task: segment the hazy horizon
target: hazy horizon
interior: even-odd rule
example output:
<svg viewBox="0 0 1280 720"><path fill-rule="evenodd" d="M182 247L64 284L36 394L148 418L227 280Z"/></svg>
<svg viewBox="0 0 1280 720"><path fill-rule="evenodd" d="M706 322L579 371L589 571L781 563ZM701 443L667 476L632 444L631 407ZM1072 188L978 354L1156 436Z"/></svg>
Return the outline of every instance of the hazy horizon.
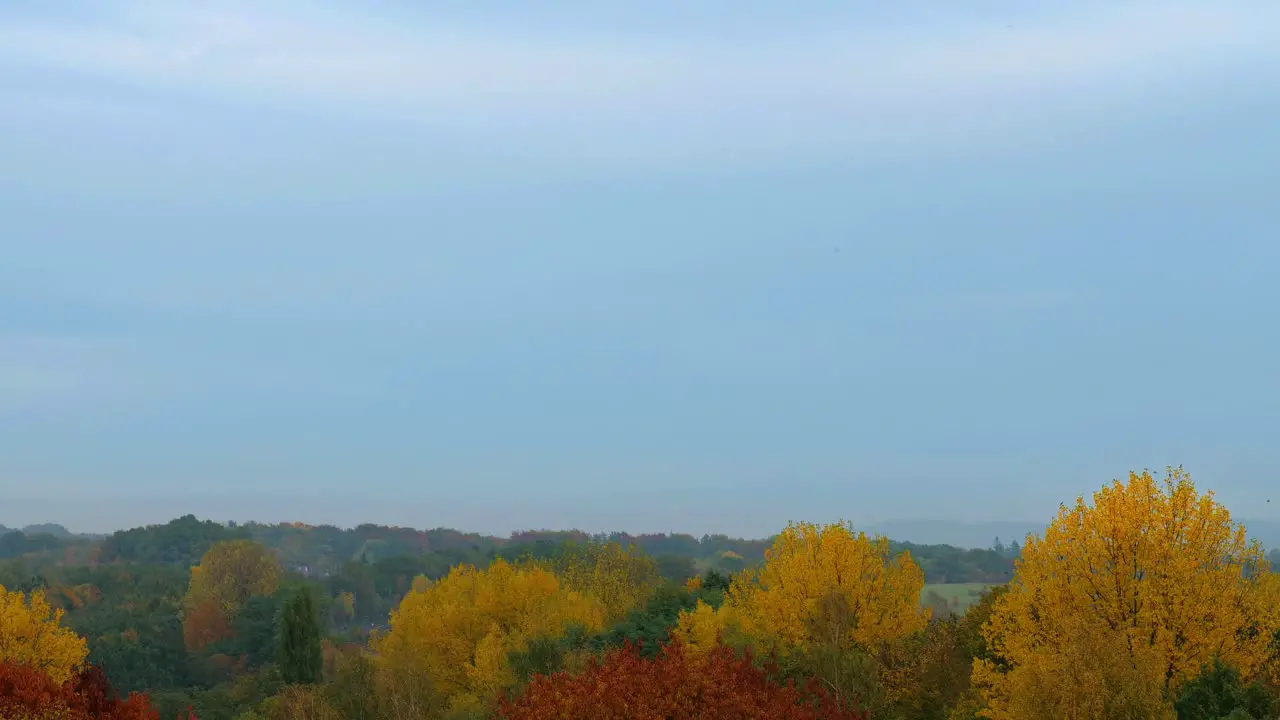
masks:
<svg viewBox="0 0 1280 720"><path fill-rule="evenodd" d="M0 9L0 523L52 521L87 532L159 522L178 516L496 530L534 527L698 531L763 538L792 520L878 522L917 518L1048 523L1058 506L1139 468L1182 464L1239 517L1280 522L1280 451L1273 439L1280 404L1279 249L1280 202L1280 5L1269 1L1081 3L1063 9L1002 2L963 7L738 3L649 3L641 10L570 2L534 11L384 0L367 5L232 1L200 6L132 0L61 6L18 0Z"/></svg>
<svg viewBox="0 0 1280 720"><path fill-rule="evenodd" d="M199 520L211 520L226 525L256 523L267 525L299 522L311 526L331 526L350 531L363 523L421 530L445 529L503 538L519 532L538 531L578 531L594 533L622 532L635 536L646 534L684 534L700 537L706 534L720 534L742 539L763 539L772 536L786 525L785 520L772 530L758 534L709 531L698 528L596 527L566 526L515 526L507 528L474 528L445 524L424 525L384 523L376 519L365 519L355 523L345 523L316 518L296 517L285 519L260 517L222 518L190 512L149 519L137 525L116 527L106 526L85 528L68 525L52 518L36 521L5 521L0 517L0 526L9 530L21 530L27 527L49 524L59 525L73 534L107 535L117 531L152 525L162 525L186 515L193 515ZM893 540L921 544L949 544L964 547L989 547L995 539L1022 542L1027 533L1039 534L1050 522L1050 518L1040 521L1009 519L981 521L919 517L915 518L888 518L873 522L855 523L855 530L886 536ZM1259 539L1269 549L1280 549L1280 521L1261 518L1234 515L1233 520L1246 526L1251 537Z"/></svg>

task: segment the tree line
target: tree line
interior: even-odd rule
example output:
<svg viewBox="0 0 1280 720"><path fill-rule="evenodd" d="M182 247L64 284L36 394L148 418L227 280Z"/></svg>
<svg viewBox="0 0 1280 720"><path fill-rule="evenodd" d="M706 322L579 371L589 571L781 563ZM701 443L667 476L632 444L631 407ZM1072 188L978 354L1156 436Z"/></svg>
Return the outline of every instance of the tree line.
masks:
<svg viewBox="0 0 1280 720"><path fill-rule="evenodd" d="M1059 510L1043 534L1025 537L1016 555L1000 542L987 551L913 545L864 534L848 524L793 523L765 542L679 535L636 536L531 531L500 540L448 530L421 531L368 525L348 530L298 525L223 525L186 516L166 525L123 531L100 541L86 563L45 548L0 563L0 696L17 717L112 717L262 720L281 718L731 718L1066 718L1272 718L1280 712L1280 574L1211 493L1201 493L1180 468L1159 477L1137 472ZM980 583L989 587L968 611L922 601L927 581Z"/></svg>

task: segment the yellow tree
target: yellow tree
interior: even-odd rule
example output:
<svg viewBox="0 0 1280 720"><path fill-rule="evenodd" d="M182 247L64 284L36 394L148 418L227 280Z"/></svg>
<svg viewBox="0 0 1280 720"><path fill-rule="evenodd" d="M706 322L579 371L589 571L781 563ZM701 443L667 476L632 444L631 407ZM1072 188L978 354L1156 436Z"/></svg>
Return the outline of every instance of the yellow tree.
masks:
<svg viewBox="0 0 1280 720"><path fill-rule="evenodd" d="M703 605L681 615L675 634L696 649L706 649L709 639L720 633L744 636L761 648L796 650L817 642L830 642L831 624L825 619L830 605L837 604L846 620L837 631L844 640L870 650L924 627L929 614L918 605L924 582L923 572L905 552L893 558L887 538L870 538L841 522L820 527L809 523L791 524L776 537L761 568L736 574L722 607L715 611Z"/></svg>
<svg viewBox="0 0 1280 720"><path fill-rule="evenodd" d="M623 618L633 609L643 604L662 582L654 560L633 546L623 547L617 542L591 542L586 544L570 543L561 554L554 559L540 565L553 571L567 588L599 601L605 610L605 623L612 623Z"/></svg>
<svg viewBox="0 0 1280 720"><path fill-rule="evenodd" d="M51 608L42 592L34 591L27 597L21 592L10 592L0 585L0 661L31 667L43 671L57 683L66 682L81 668L88 653L86 641L72 630L61 626L62 611Z"/></svg>
<svg viewBox="0 0 1280 720"><path fill-rule="evenodd" d="M1164 699L1215 655L1250 677L1259 672L1269 656L1269 644L1280 623L1280 606L1277 602L1277 576L1270 574L1261 550L1210 493L1198 494L1187 472L1170 468L1161 483L1148 472L1130 474L1127 484L1117 481L1095 493L1089 506L1081 496L1073 508L1063 507L1042 538L1028 537L1008 591L1000 596L983 631L994 659L975 661L974 682L982 690L989 718L1052 717L1056 718L1169 717L1171 712Z"/></svg>
<svg viewBox="0 0 1280 720"><path fill-rule="evenodd" d="M389 631L373 640L380 678L390 703L394 705L410 692L422 695L427 686L452 712L480 708L514 681L508 662L509 654L526 650L531 639L561 637L570 625L580 625L592 631L603 627L604 610L599 602L563 586L552 571L533 565L514 566L499 559L483 571L467 564L454 568L448 576L433 584L418 584L391 614ZM418 708L430 703L429 699L416 703Z"/></svg>
<svg viewBox="0 0 1280 720"><path fill-rule="evenodd" d="M252 597L270 595L277 590L281 572L278 561L267 547L249 540L235 540L216 543L203 556L199 564L191 569L191 578L186 600L187 608L193 608L206 601L214 601L227 617L233 616L244 602Z"/></svg>
<svg viewBox="0 0 1280 720"><path fill-rule="evenodd" d="M231 622L238 610L249 598L270 595L277 590L281 571L278 561L267 547L249 540L235 540L216 543L203 555L199 564L191 568L191 577L188 590L183 602L182 621L184 641L188 650L197 651L209 644L223 639L230 634Z"/></svg>

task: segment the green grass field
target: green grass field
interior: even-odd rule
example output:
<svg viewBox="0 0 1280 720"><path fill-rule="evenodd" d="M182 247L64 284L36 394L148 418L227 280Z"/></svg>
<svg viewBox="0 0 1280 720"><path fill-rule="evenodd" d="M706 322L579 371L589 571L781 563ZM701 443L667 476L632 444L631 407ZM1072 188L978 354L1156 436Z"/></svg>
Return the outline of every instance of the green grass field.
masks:
<svg viewBox="0 0 1280 720"><path fill-rule="evenodd" d="M931 591L936 593L949 603L958 600L958 610L962 612L979 599L981 591L990 586L983 583L940 583L936 584L926 584L921 595L922 603L926 595Z"/></svg>

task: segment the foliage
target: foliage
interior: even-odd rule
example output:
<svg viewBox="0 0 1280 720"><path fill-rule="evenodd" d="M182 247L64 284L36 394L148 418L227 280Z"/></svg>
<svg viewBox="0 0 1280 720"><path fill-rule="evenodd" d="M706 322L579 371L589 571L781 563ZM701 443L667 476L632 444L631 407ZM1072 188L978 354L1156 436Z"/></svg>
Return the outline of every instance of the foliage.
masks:
<svg viewBox="0 0 1280 720"><path fill-rule="evenodd" d="M984 632L992 657L976 661L973 678L982 690L992 719L1049 716L1058 718L1169 717L1173 710L1165 700L1216 654L1249 677L1260 670L1280 617L1274 574L1246 570L1266 568L1259 545L1246 541L1245 531L1209 493L1198 495L1187 473L1170 468L1162 486L1148 473L1131 473L1127 485L1117 481L1094 494L1092 507L1079 497L1074 508L1063 507L1042 538L1028 537L1011 587L998 599Z"/></svg>
<svg viewBox="0 0 1280 720"><path fill-rule="evenodd" d="M749 637L759 648L797 649L815 641L813 631L821 600L835 594L846 607L849 621L841 630L852 643L870 649L924 627L928 615L918 607L924 576L907 552L892 558L887 539L871 539L843 524L819 526L792 523L775 540L762 567L735 575L723 606L712 613L700 606L682 616L676 633L695 648L702 649L727 630Z"/></svg>
<svg viewBox="0 0 1280 720"><path fill-rule="evenodd" d="M697 606L698 601L711 597L714 593L699 589L692 591L673 585L664 585L655 592L644 606L633 610L626 618L609 628L599 636L594 646L601 648L621 647L629 643L640 648L642 653L657 653L663 644L669 640L671 631L677 626L681 613L693 611Z"/></svg>
<svg viewBox="0 0 1280 720"><path fill-rule="evenodd" d="M281 590L274 595L249 598L243 605L230 624L230 636L208 648L212 652L243 658L247 669L255 669L275 659L277 647L277 625L282 604L281 594L287 591Z"/></svg>
<svg viewBox="0 0 1280 720"><path fill-rule="evenodd" d="M717 590L723 593L727 593L731 585L731 577L714 570L710 570L701 578L698 584L700 588L708 590Z"/></svg>
<svg viewBox="0 0 1280 720"><path fill-rule="evenodd" d="M310 589L304 587L297 590L284 606L280 619L277 652L277 661L283 682L293 684L317 684L321 679L322 662L320 630Z"/></svg>
<svg viewBox="0 0 1280 720"><path fill-rule="evenodd" d="M1202 667L1200 674L1182 686L1174 705L1178 720L1217 720L1241 718L1263 720L1274 717L1280 710L1276 701L1260 683L1244 684L1236 669L1216 658L1212 662Z"/></svg>
<svg viewBox="0 0 1280 720"><path fill-rule="evenodd" d="M866 719L866 713L843 709L819 688L811 687L802 692L793 685L782 685L771 680L767 671L753 664L751 656L739 657L730 649L722 646L697 659L688 655L679 643L672 643L656 658L647 659L632 645L609 652L602 660L593 660L584 672L575 676L565 672L538 676L521 693L499 702L495 715L506 720L619 720L640 717L713 720L719 719L822 720Z"/></svg>
<svg viewBox="0 0 1280 720"><path fill-rule="evenodd" d="M508 661L512 675L517 684L525 684L538 675L547 675L564 669L569 646L573 643L563 638L541 636L529 639L522 651L509 652Z"/></svg>
<svg viewBox="0 0 1280 720"><path fill-rule="evenodd" d="M325 691L329 705L335 709L344 720L374 720L379 717L376 666L361 648L353 652L341 652L336 660L333 675L325 686Z"/></svg>
<svg viewBox="0 0 1280 720"><path fill-rule="evenodd" d="M248 540L233 540L216 543L202 556L200 564L192 567L189 588L183 600L184 613L182 623L184 642L188 651L197 652L232 637L232 624L241 608L252 598L272 595L278 588L281 570L274 557L264 546Z"/></svg>
<svg viewBox="0 0 1280 720"><path fill-rule="evenodd" d="M669 554L656 557L654 561L657 572L664 580L682 582L695 577L699 574L694 561L691 557Z"/></svg>
<svg viewBox="0 0 1280 720"><path fill-rule="evenodd" d="M60 548L66 544L63 540L51 534L32 534L21 531L13 531L0 536L0 558L8 558L17 557L25 554L43 552Z"/></svg>
<svg viewBox="0 0 1280 720"><path fill-rule="evenodd" d="M46 674L56 683L66 682L81 668L88 653L87 643L72 630L61 626L62 611L50 607L43 592L35 591L28 596L22 592L8 591L0 585L0 662L29 666Z"/></svg>
<svg viewBox="0 0 1280 720"><path fill-rule="evenodd" d="M973 637L980 627L962 617L950 617L930 622L923 630L906 636L882 648L878 664L878 687L880 694L873 713L878 717L917 720L946 720L952 709L959 705L969 689L973 660Z"/></svg>
<svg viewBox="0 0 1280 720"><path fill-rule="evenodd" d="M187 580L186 571L159 565L102 565L95 567L62 567L46 569L39 583L48 591L51 603L56 603L64 610L63 623L88 640L88 660L105 671L112 685L123 692L184 685L187 670L179 611ZM85 593L97 596L97 602L78 604L69 603L66 589L85 588Z"/></svg>
<svg viewBox="0 0 1280 720"><path fill-rule="evenodd" d="M215 544L223 541L249 538L246 532L210 521L201 521L192 515L187 515L163 525L154 525L115 532L102 543L100 557L101 562L131 562L168 565L186 568L194 564Z"/></svg>
<svg viewBox="0 0 1280 720"><path fill-rule="evenodd" d="M47 673L30 666L0 662L0 717L9 720L156 720L158 716L145 695L134 694L122 699L112 688L101 670L92 666L85 667L63 682L58 682Z"/></svg>
<svg viewBox="0 0 1280 720"><path fill-rule="evenodd" d="M191 607L210 600L228 617L232 617L250 597L272 595L279 586L281 568L269 549L251 540L232 540L216 543L201 558L200 563L191 569L191 579L187 597Z"/></svg>
<svg viewBox="0 0 1280 720"><path fill-rule="evenodd" d="M514 681L508 659L511 652L523 651L532 638L562 636L569 625L580 625L594 632L603 626L604 610L599 602L562 586L556 576L542 567L530 565L513 566L500 559L484 570L462 565L436 584L409 593L390 617L390 632L376 638L372 644L379 663L382 685L385 692L418 698L417 703L436 693L455 710L482 705Z"/></svg>
<svg viewBox="0 0 1280 720"><path fill-rule="evenodd" d="M791 647L781 656L785 675L798 680L812 678L839 702L861 707L878 708L883 705L883 691L877 658L853 639L848 630L857 620L845 595L837 589L833 588L818 598L806 623L808 639L803 645Z"/></svg>
<svg viewBox="0 0 1280 720"><path fill-rule="evenodd" d="M976 666L1010 678L1008 688L1021 698L1017 712L1029 717L1169 718L1195 704L1203 717L1263 717L1254 701L1280 684L1280 627L1272 646L1236 671L1240 646L1260 647L1276 606L1266 566L1253 557L1237 563L1247 602L1219 592L1240 622L1238 637L1226 633L1221 667L1193 668L1194 679L1168 682L1154 639L1130 645L1130 634L1110 630L1101 613L1042 618L1048 608L1080 608L1070 583L1042 583L1021 606L1055 634L1049 659L1037 656L1034 673L1010 661L1005 634L983 632L1001 624L995 610L1009 608L1016 544L984 551L893 542L856 535L846 526L796 526L766 541L703 535L528 531L503 539L439 529L425 531L368 524L349 529L298 523L223 525L189 517L102 538L39 536L30 528L1 540L0 584L29 596L38 591L52 614L87 641L88 657L120 691L145 690L164 719L192 708L205 720L339 717L369 720L488 718L500 697L518 705L525 685L608 675L592 670L624 649L646 664L638 678L667 662L663 647L674 635L688 668L704 668L718 656L755 666L776 689L789 679L802 703L823 697L841 707L863 707L884 720L973 720L990 711L991 682L972 682ZM1113 558L1095 551L1149 553L1156 560L1139 569L1148 584L1159 578L1172 597L1147 590L1138 620L1169 603L1177 611L1210 591L1178 589L1173 580L1191 578L1150 548L1129 551L1077 531L1078 543L1095 549L1093 569L1113 567ZM663 678L653 685L707 698L700 680ZM294 673L283 640L305 635L304 672ZM949 594L996 584L967 610ZM1187 522L1182 538L1195 546L1216 530ZM1081 565L1031 558L1056 579ZM697 716L740 715L707 700ZM1213 575L1209 553L1188 556ZM646 697L633 677L622 696ZM1106 604L1111 585L1082 605ZM286 606L313 622L290 625ZM732 675L713 670L724 687L738 687ZM302 592L311 597L311 611L295 611ZM17 672L45 677L23 665ZM1121 588L1113 573L1100 576Z"/></svg>
<svg viewBox="0 0 1280 720"><path fill-rule="evenodd" d="M1010 555L1008 550L1002 553L992 549L967 549L946 545L924 545L907 542L890 542L890 549L893 554L908 552L925 573L926 581L932 584L965 583L998 584L1009 581L1013 573L1015 555Z"/></svg>
<svg viewBox="0 0 1280 720"><path fill-rule="evenodd" d="M262 705L260 716L266 720L345 720L344 716L331 705L322 688L306 685L292 685L284 688L276 695L266 701Z"/></svg>
<svg viewBox="0 0 1280 720"><path fill-rule="evenodd" d="M584 543L568 542L552 557L538 563L553 572L567 588L598 601L605 610L605 622L616 622L633 609L642 605L661 582L656 565L652 559L633 546L623 547L617 542L592 542Z"/></svg>

